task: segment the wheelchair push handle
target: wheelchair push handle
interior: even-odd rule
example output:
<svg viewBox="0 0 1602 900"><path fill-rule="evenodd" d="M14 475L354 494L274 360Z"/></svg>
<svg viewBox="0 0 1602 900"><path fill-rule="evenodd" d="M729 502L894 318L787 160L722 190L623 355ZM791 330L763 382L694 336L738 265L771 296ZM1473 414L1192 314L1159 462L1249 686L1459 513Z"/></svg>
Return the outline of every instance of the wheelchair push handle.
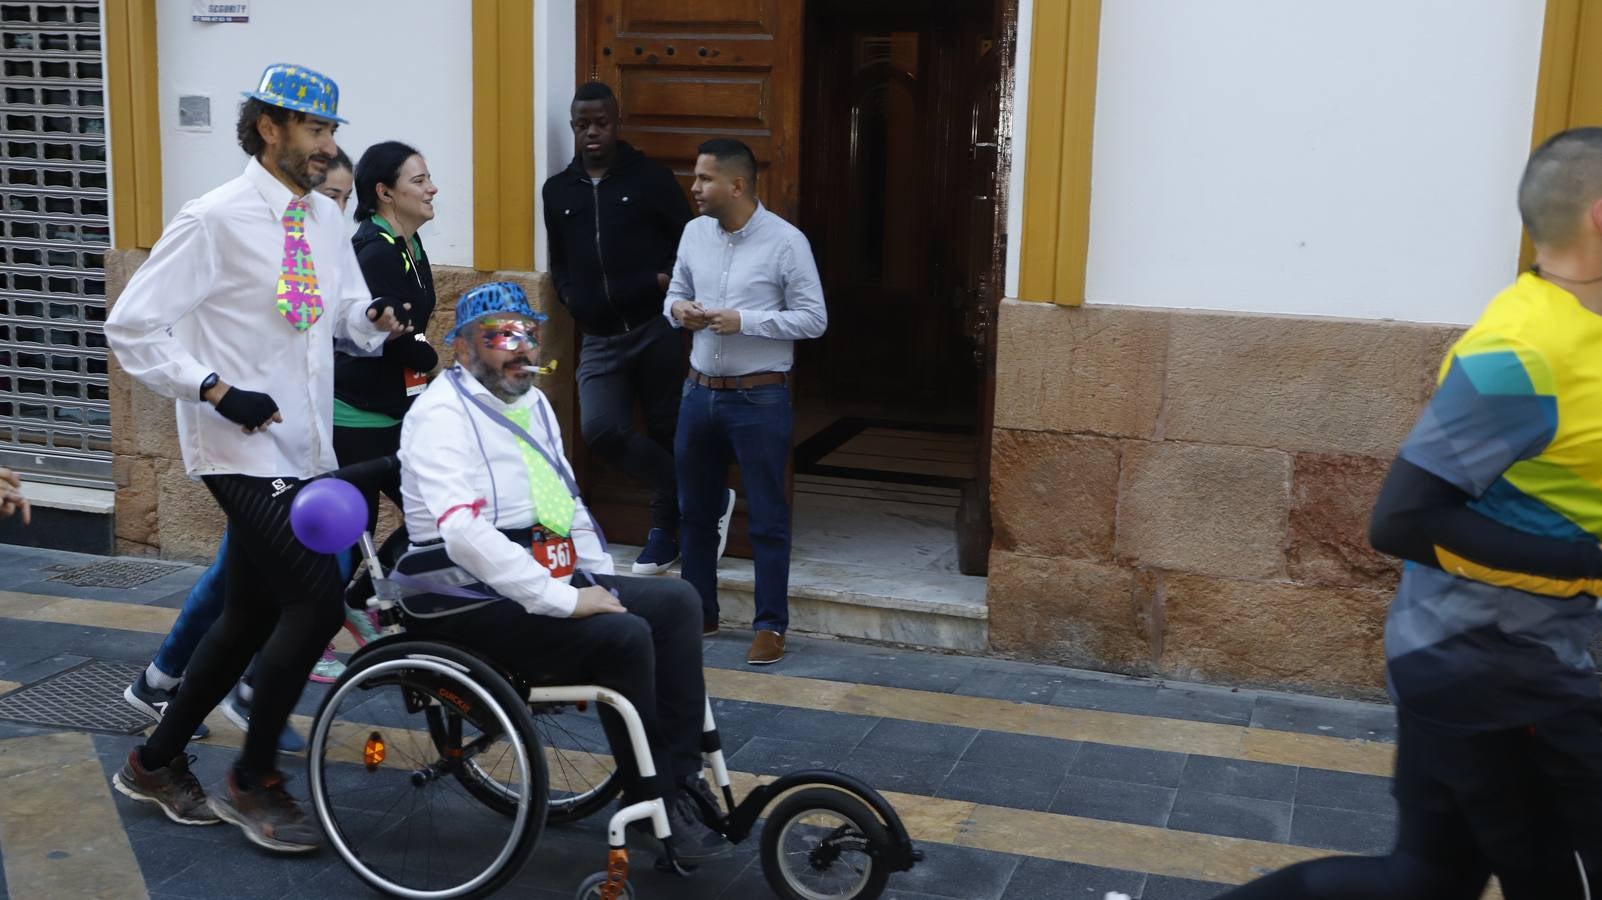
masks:
<svg viewBox="0 0 1602 900"><path fill-rule="evenodd" d="M397 455L386 455L339 468L315 477L320 478L335 478L349 482L365 493L377 490L386 479L400 472L400 463Z"/></svg>

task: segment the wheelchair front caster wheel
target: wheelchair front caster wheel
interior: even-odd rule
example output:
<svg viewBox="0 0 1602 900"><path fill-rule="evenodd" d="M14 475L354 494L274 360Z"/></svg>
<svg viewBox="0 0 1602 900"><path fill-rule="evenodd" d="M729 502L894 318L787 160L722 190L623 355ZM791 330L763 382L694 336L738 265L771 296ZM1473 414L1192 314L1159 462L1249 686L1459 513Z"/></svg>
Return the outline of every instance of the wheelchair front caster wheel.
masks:
<svg viewBox="0 0 1602 900"><path fill-rule="evenodd" d="M770 812L761 835L760 857L766 880L777 895L785 900L868 900L881 896L891 873L877 855L891 844L887 829L868 805L854 795L829 787L813 787L791 793Z"/></svg>
<svg viewBox="0 0 1602 900"><path fill-rule="evenodd" d="M575 900L602 900L606 896L603 892L603 887L607 881L607 873L603 871L594 873L582 882L575 895ZM616 894L616 900L634 900L635 895L629 883L625 880L622 884L622 890Z"/></svg>

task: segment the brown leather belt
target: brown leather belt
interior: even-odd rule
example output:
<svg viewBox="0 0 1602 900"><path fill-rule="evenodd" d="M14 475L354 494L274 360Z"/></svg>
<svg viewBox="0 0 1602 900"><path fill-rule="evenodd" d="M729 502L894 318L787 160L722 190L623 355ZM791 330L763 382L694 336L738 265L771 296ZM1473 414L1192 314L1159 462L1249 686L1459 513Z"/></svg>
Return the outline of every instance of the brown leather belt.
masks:
<svg viewBox="0 0 1602 900"><path fill-rule="evenodd" d="M691 368L689 374L690 379L699 385L716 390L736 390L776 384L783 384L787 382L788 373L780 372L762 372L736 376L710 376Z"/></svg>

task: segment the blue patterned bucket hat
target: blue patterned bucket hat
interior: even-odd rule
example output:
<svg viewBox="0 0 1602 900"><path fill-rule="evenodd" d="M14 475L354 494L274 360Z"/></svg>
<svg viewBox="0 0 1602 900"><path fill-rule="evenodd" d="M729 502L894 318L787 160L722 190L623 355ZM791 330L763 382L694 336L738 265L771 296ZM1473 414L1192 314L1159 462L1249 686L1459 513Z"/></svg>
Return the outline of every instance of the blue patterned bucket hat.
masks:
<svg viewBox="0 0 1602 900"><path fill-rule="evenodd" d="M532 309L521 286L512 282L490 282L475 287L463 294L457 304L455 312L455 324L445 337L446 342L454 341L462 329L476 320L495 313L509 313L524 316L536 322L544 322L549 317Z"/></svg>
<svg viewBox="0 0 1602 900"><path fill-rule="evenodd" d="M256 99L267 104L342 123L347 121L337 115L339 92L337 84L327 76L302 66L282 63L271 64L264 70L257 89L252 92L243 92L244 96Z"/></svg>

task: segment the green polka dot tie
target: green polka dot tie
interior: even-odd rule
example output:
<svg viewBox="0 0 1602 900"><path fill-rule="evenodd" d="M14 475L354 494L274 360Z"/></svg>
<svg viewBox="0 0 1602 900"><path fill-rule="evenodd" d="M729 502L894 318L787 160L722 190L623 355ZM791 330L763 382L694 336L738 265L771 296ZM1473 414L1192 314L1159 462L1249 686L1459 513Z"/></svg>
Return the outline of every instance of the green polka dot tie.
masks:
<svg viewBox="0 0 1602 900"><path fill-rule="evenodd" d="M539 452L525 441L518 442L530 485L538 524L561 537L569 536L576 508L575 498L571 496L559 475ZM526 432L532 432L530 409L510 409L505 411L506 416Z"/></svg>

